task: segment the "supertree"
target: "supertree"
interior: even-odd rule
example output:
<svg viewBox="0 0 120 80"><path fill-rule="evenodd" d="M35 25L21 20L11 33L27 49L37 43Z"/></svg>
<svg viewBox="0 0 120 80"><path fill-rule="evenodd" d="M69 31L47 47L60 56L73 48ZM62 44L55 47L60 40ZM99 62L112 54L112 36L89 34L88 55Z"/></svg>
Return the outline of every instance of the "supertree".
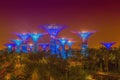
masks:
<svg viewBox="0 0 120 80"><path fill-rule="evenodd" d="M4 45L6 46L9 53L10 53L14 50L12 49L15 48L16 44L10 43Z"/></svg>
<svg viewBox="0 0 120 80"><path fill-rule="evenodd" d="M62 58L66 59L67 57L67 56L65 48L66 43L67 45L68 39L66 38L59 38L58 41L59 41L61 46L62 46L61 54Z"/></svg>
<svg viewBox="0 0 120 80"><path fill-rule="evenodd" d="M47 31L50 36L50 49L52 53L53 54L57 53L56 44L56 37L60 31L64 29L65 27L65 26L57 24L46 24L48 25L40 26L40 27Z"/></svg>
<svg viewBox="0 0 120 80"><path fill-rule="evenodd" d="M69 58L72 54L72 48L71 48L74 43L74 41L68 40L67 44L69 48L68 56Z"/></svg>
<svg viewBox="0 0 120 80"><path fill-rule="evenodd" d="M111 48L116 42L102 42L100 43L108 49L106 50L110 50Z"/></svg>
<svg viewBox="0 0 120 80"><path fill-rule="evenodd" d="M43 35L43 33L32 33L28 34L30 35L34 43L34 51L32 52L36 53L38 50L38 41Z"/></svg>
<svg viewBox="0 0 120 80"><path fill-rule="evenodd" d="M11 41L14 42L16 44L16 48L15 51L18 53L22 52L21 51L20 47L23 41L19 39L15 39Z"/></svg>
<svg viewBox="0 0 120 80"><path fill-rule="evenodd" d="M22 53L23 52L27 53L28 52L27 47L27 42L30 36L29 37L29 33L17 33L17 35L22 41L23 39L23 44L21 45L22 49Z"/></svg>
<svg viewBox="0 0 120 80"><path fill-rule="evenodd" d="M90 36L96 32L97 31L83 31L79 32L73 32L79 35L78 36L82 39L82 47L81 45L82 50L81 48L81 53L83 56L87 56L88 54L88 50L87 52L88 46L88 40Z"/></svg>
<svg viewBox="0 0 120 80"><path fill-rule="evenodd" d="M31 43L29 44L28 45L30 53L31 52L33 51L33 46L35 46Z"/></svg>
<svg viewBox="0 0 120 80"><path fill-rule="evenodd" d="M43 51L47 52L46 51L46 48L50 45L47 43L41 43L40 46L42 47Z"/></svg>

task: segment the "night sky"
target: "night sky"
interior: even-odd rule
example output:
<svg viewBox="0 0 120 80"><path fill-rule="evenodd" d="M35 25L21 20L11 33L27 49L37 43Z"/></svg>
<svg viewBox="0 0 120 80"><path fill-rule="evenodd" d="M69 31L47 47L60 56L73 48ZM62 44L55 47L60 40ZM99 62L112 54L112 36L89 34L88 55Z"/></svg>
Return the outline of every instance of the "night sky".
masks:
<svg viewBox="0 0 120 80"><path fill-rule="evenodd" d="M116 46L120 45L120 1L118 0L48 0L41 0L37 1L33 0L13 0L15 1L9 0L4 0L4 2L0 1L0 49L4 48L3 44L10 42L11 39L16 39L17 37L13 34L16 32L41 32L39 31L45 32L45 31L39 28L38 27L38 26L46 24L61 24L66 25L69 27L60 32L61 33L57 36L71 38L76 41L76 44L73 46L78 48L81 42L80 38L75 34L71 33L72 29L74 31L89 30L87 31L93 30L97 30L97 33L96 33L90 37L89 42L89 46L91 47L95 47L95 48L100 46L99 42L105 41L115 41L118 43L114 46ZM44 41L48 42L47 41L44 36L41 42Z"/></svg>

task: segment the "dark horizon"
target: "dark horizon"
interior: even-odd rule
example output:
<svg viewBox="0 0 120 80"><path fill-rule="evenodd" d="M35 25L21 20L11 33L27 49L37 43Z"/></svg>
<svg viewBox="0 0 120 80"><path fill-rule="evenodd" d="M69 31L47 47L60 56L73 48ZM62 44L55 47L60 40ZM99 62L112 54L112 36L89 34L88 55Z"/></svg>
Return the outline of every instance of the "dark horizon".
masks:
<svg viewBox="0 0 120 80"><path fill-rule="evenodd" d="M3 44L10 42L10 39L14 39L18 38L12 33L17 32L23 32L34 31L32 32L38 31L36 32L41 31L45 32L45 31L37 27L44 24L58 23L57 24L67 25L69 27L60 32L59 36L61 36L69 38L74 38L72 39L76 41L76 44L72 46L78 47L81 42L81 39L76 35L70 32L70 31L75 30L73 31L89 30L87 31L93 30L97 30L97 33L96 33L90 37L89 42L89 47L97 47L101 46L100 43L100 42L104 41L105 42L109 41L109 42L113 41L118 42L114 45L116 46L120 45L120 35L119 37L120 31L120 5L120 1L116 0L91 0L84 0L76 1L72 0L66 1L63 0L59 1L51 0L53 1L21 1L8 1L10 0L1 2L0 3L0 49L4 48L4 46Z"/></svg>

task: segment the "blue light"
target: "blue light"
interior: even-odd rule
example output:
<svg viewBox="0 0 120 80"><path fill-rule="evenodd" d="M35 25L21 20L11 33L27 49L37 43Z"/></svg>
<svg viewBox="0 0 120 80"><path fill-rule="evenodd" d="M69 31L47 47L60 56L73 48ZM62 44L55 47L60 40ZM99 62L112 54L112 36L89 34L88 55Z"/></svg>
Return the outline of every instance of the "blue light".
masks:
<svg viewBox="0 0 120 80"><path fill-rule="evenodd" d="M83 39L81 40L86 41L91 35L92 33L93 35L93 32L89 32L83 31L84 32L79 32L78 35Z"/></svg>
<svg viewBox="0 0 120 80"><path fill-rule="evenodd" d="M11 40L18 46L20 46L23 41L18 39L14 40Z"/></svg>
<svg viewBox="0 0 120 80"><path fill-rule="evenodd" d="M67 43L67 44L70 48L74 43L74 42L69 40Z"/></svg>
<svg viewBox="0 0 120 80"><path fill-rule="evenodd" d="M28 33L24 33L20 34L18 32L17 36L25 42L30 38L28 37L30 37Z"/></svg>
<svg viewBox="0 0 120 80"><path fill-rule="evenodd" d="M102 42L101 44L105 46L108 50L110 50L113 44L114 46L115 42Z"/></svg>
<svg viewBox="0 0 120 80"><path fill-rule="evenodd" d="M64 46L66 43L67 45L68 39L66 38L60 38L57 40L61 43L60 44Z"/></svg>
<svg viewBox="0 0 120 80"><path fill-rule="evenodd" d="M34 42L38 42L39 38L43 36L43 34L41 33L30 33L30 35L32 39Z"/></svg>
<svg viewBox="0 0 120 80"><path fill-rule="evenodd" d="M40 46L42 47L43 51L46 51L46 48L50 45L47 43L41 43Z"/></svg>
<svg viewBox="0 0 120 80"><path fill-rule="evenodd" d="M8 52L12 52L12 48L16 46L15 44L9 43L4 45L7 47L8 51Z"/></svg>
<svg viewBox="0 0 120 80"><path fill-rule="evenodd" d="M29 51L32 52L33 48L34 45L32 44L28 44L29 48Z"/></svg>
<svg viewBox="0 0 120 80"><path fill-rule="evenodd" d="M49 34L51 38L53 38L57 36L58 34L65 26L56 24L47 24L49 25L44 25L43 27Z"/></svg>

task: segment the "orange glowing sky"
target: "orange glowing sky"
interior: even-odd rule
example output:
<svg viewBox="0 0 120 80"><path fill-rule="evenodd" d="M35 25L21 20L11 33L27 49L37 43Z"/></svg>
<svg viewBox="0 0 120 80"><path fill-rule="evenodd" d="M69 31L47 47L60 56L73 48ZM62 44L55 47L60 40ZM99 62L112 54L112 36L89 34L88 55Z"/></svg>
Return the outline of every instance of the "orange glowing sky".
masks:
<svg viewBox="0 0 120 80"><path fill-rule="evenodd" d="M18 1L18 0L13 1L7 0L9 1L0 2L0 49L4 48L3 44L10 42L11 39L18 38L12 33L17 32L25 32L30 31L37 32L42 30L37 27L44 24L54 23L66 25L69 27L67 28L61 32L60 32L59 36L61 36L71 38L76 41L74 47L79 47L79 45L81 42L80 38L76 35L70 32L72 30L76 31L87 30L97 30L97 33L90 37L89 42L89 46L92 47L98 47L100 46L99 42L105 41L115 41L118 43L114 45L119 47L120 43L120 1L118 0L73 0L59 0L61 1L55 0L51 0L47 1L47 0L41 2L41 0L37 1L32 1L28 0L28 1L23 0Z"/></svg>

